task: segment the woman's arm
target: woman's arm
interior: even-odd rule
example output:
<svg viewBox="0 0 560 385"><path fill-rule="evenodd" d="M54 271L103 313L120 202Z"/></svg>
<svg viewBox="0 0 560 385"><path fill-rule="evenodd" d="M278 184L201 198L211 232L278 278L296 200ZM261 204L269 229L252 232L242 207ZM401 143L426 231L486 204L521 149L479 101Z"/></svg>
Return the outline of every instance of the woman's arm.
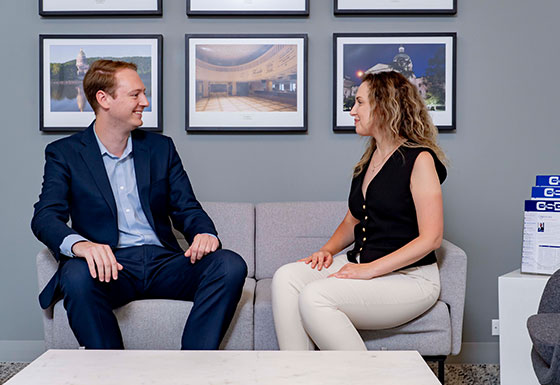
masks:
<svg viewBox="0 0 560 385"><path fill-rule="evenodd" d="M443 208L441 188L434 161L430 153L424 151L418 155L412 170L410 186L416 211L419 233L417 237L399 249L387 255L372 262L353 266L346 265L338 272L332 275L339 278L368 279L384 275L411 264L419 260L440 246L443 236Z"/></svg>
<svg viewBox="0 0 560 385"><path fill-rule="evenodd" d="M311 263L311 268L315 268L316 265L319 271L322 269L323 265L327 268L332 264L332 257L349 245L354 241L354 227L360 221L353 217L349 210L345 216L345 217L326 244L318 251L307 257L299 260L308 264Z"/></svg>
<svg viewBox="0 0 560 385"><path fill-rule="evenodd" d="M358 219L354 218L349 209L343 220L337 228L331 237L327 242L319 251L326 251L334 255L335 255L341 251L353 242L354 242L354 229L355 225L359 223Z"/></svg>

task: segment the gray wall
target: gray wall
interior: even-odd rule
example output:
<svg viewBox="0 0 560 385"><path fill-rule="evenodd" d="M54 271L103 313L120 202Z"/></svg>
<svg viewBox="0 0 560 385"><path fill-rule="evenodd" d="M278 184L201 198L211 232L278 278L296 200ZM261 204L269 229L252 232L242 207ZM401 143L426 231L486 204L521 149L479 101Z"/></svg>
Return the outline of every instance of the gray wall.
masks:
<svg viewBox="0 0 560 385"><path fill-rule="evenodd" d="M40 189L44 145L62 136L41 134L38 127L38 34L46 33L159 33L164 35L164 133L174 139L200 200L257 202L278 201L346 200L352 167L363 151L363 142L355 135L334 134L331 128L332 32L403 32L454 31L458 32L457 132L442 134L439 139L451 161L448 179L443 186L446 224L445 237L466 250L469 260L464 342L488 346L498 340L490 335L490 320L498 317L497 277L520 266L523 200L528 197L536 174L559 172L557 113L559 81L555 69L560 59L555 29L560 2L549 0L534 2L519 0L460 0L456 17L380 18L334 18L332 0L311 0L311 17L302 19L280 18L189 19L185 16L185 0L164 0L164 18L144 19L40 19L36 0L1 0L0 21L2 91L0 95L0 162L3 178L0 206L2 256L0 260L0 341L41 340L43 335L37 298L34 258L42 246L32 235L29 226L32 210ZM309 33L309 130L307 135L187 135L184 130L184 33L284 33L288 32Z"/></svg>

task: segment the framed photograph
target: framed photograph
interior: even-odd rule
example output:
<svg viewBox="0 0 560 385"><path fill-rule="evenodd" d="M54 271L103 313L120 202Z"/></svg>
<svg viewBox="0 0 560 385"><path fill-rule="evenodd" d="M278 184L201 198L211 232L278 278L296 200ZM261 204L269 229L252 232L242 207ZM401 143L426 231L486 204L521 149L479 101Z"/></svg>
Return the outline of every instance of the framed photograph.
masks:
<svg viewBox="0 0 560 385"><path fill-rule="evenodd" d="M200 15L217 16L243 16L264 15L269 16L280 15L309 16L309 0L187 0L187 15L192 16Z"/></svg>
<svg viewBox="0 0 560 385"><path fill-rule="evenodd" d="M452 15L457 13L457 0L334 0L334 11L335 15Z"/></svg>
<svg viewBox="0 0 560 385"><path fill-rule="evenodd" d="M77 131L87 128L95 117L93 110L87 101L83 89L83 79L92 62L101 59L119 60L135 63L138 67L138 73L146 88L146 95L150 104L144 111L142 129L154 131L162 131L162 35L40 35L40 131Z"/></svg>
<svg viewBox="0 0 560 385"><path fill-rule="evenodd" d="M333 130L339 132L355 132L353 120L349 113L354 103L354 99L362 78L365 74L387 71L398 71L417 87L425 102L434 123L440 131L456 130L456 33L388 33L354 34L333 34L334 54Z"/></svg>
<svg viewBox="0 0 560 385"><path fill-rule="evenodd" d="M162 0L78 0L39 0L39 14L46 17L51 16L162 16Z"/></svg>
<svg viewBox="0 0 560 385"><path fill-rule="evenodd" d="M305 132L307 128L307 34L294 34L276 35L186 35L186 131L191 132Z"/></svg>

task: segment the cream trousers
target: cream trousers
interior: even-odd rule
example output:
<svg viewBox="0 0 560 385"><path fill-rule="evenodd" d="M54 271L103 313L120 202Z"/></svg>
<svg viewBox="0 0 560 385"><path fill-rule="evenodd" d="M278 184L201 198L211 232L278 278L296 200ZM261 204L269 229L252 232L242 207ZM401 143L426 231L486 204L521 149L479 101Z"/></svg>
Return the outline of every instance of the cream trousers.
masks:
<svg viewBox="0 0 560 385"><path fill-rule="evenodd" d="M440 289L439 271L436 264L405 269L369 280L326 278L330 274L336 272L348 262L346 255L342 254L335 257L332 265L319 271L302 262L289 263L277 270L272 280L272 310L280 350L314 350L314 342L320 350L367 350L357 329L371 330L391 328L405 323L417 317L433 306L439 297Z"/></svg>

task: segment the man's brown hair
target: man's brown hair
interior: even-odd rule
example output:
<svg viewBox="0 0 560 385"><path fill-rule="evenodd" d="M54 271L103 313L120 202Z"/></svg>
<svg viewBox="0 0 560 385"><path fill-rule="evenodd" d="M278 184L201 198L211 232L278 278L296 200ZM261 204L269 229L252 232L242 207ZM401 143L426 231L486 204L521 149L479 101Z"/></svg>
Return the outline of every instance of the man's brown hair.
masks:
<svg viewBox="0 0 560 385"><path fill-rule="evenodd" d="M117 83L116 85L115 75L117 71L125 69L131 69L137 72L137 68L136 64L122 61L104 60L96 60L90 67L83 80L83 87L86 97L94 112L97 112L99 105L96 98L96 93L100 90L102 90L114 97L114 93L116 89Z"/></svg>

